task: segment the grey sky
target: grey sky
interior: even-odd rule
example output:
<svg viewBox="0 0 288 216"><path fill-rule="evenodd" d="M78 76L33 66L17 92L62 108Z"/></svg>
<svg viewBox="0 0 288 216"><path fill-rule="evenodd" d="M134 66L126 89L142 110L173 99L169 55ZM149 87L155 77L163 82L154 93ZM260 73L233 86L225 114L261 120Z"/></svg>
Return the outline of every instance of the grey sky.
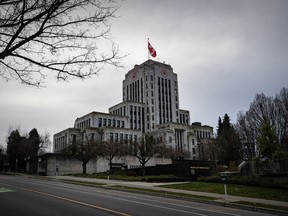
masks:
<svg viewBox="0 0 288 216"><path fill-rule="evenodd" d="M53 134L67 128L72 127L75 119L92 111L108 112L109 107L122 101L122 81L126 72L133 68L134 64L141 64L148 59L147 40L148 36L152 45L157 50L157 56L155 60L169 64L178 75L180 100L180 108L189 110L191 122L198 121L213 126L215 131L218 119L226 113L231 117L232 123L236 123L238 112L247 110L255 95L262 92L269 96L273 96L284 87L288 87L288 0L270 0L201 0L174 1L162 0L155 1L149 0L127 1L119 1L121 6L117 14L120 17L112 21L112 28L111 37L119 46L123 54L129 54L121 63L126 67L118 69L108 66L99 75L85 81L75 80L68 83L57 83L55 79L49 78L46 89L38 89L22 86L17 81L7 82L0 80L0 144L6 146L6 138L8 134L9 127L19 127L22 133L28 132L35 127L39 133L49 132L51 136L51 142Z"/></svg>

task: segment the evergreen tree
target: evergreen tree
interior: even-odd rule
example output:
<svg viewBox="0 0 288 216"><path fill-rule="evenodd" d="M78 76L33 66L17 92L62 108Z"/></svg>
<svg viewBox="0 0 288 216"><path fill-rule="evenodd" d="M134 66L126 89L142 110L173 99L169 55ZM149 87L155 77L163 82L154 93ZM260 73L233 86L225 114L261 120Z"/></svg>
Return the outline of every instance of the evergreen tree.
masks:
<svg viewBox="0 0 288 216"><path fill-rule="evenodd" d="M30 164L33 172L37 172L37 157L40 149L47 147L50 143L49 139L49 135L45 135L45 137L40 136L35 128L30 131L28 135L21 136L18 130L16 129L12 131L9 135L7 139L7 154L9 165L12 170L21 171L25 171L26 165L26 161L30 159Z"/></svg>
<svg viewBox="0 0 288 216"><path fill-rule="evenodd" d="M274 129L272 127L269 123L264 123L260 129L260 135L257 140L258 140L259 143L260 153L261 158L272 160L274 157L277 150L279 150L280 146L279 141Z"/></svg>
<svg viewBox="0 0 288 216"><path fill-rule="evenodd" d="M40 135L38 133L37 129L33 128L29 133L27 140L26 146L26 152L25 152L27 159L28 157L30 158L32 171L35 173L37 172L37 167L38 161L37 163L38 158L37 158L39 150L41 147L42 142L41 139Z"/></svg>
<svg viewBox="0 0 288 216"><path fill-rule="evenodd" d="M26 137L22 137L17 129L12 131L11 132L7 140L7 153L9 165L10 169L17 171L22 170L24 170L25 166L25 144L27 139Z"/></svg>
<svg viewBox="0 0 288 216"><path fill-rule="evenodd" d="M217 137L217 141L219 152L218 151L219 157L219 159L222 165L226 165L228 166L232 164L239 164L242 160L243 158L241 144L239 137L234 128L231 124L230 121L230 117L226 113L223 118L223 122L219 117L218 126Z"/></svg>
<svg viewBox="0 0 288 216"><path fill-rule="evenodd" d="M221 117L219 117L218 122L217 135L218 137L220 135L222 126L222 122Z"/></svg>

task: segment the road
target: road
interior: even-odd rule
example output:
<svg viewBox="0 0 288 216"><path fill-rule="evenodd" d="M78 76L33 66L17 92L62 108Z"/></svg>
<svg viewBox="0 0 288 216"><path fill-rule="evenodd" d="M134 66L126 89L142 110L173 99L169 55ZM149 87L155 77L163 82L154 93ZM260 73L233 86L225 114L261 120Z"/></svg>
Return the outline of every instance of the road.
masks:
<svg viewBox="0 0 288 216"><path fill-rule="evenodd" d="M268 214L205 204L177 199L139 194L122 191L113 190L105 188L99 188L77 185L68 184L57 181L51 181L23 176L16 176L0 175L0 216L21 216L48 215L59 216L67 215L71 216L88 215L102 215L100 216L112 215L159 216L174 216L178 215L185 216L242 216L264 216Z"/></svg>

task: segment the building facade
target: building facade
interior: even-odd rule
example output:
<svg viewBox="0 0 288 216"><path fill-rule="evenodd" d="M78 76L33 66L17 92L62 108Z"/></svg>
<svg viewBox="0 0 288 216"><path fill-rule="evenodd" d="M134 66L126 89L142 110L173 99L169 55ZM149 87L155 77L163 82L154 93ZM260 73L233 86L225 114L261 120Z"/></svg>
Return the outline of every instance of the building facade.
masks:
<svg viewBox="0 0 288 216"><path fill-rule="evenodd" d="M139 65L135 65L133 69L127 72L123 81L122 98L121 102L109 108L108 113L92 112L76 119L73 128L69 128L55 134L53 140L54 152L59 152L73 140L80 136L84 131L94 137L100 137L104 141L110 139L117 141L125 140L134 141L138 140L146 134L149 134L161 139L166 145L176 149L184 150L190 154L187 159L196 160L201 160L203 155L208 155L204 151L203 143L212 143L213 137L213 128L209 126L202 126L201 123L194 123L190 124L190 115L188 110L179 109L179 91L177 74L175 73L170 65L150 60L149 60Z"/></svg>

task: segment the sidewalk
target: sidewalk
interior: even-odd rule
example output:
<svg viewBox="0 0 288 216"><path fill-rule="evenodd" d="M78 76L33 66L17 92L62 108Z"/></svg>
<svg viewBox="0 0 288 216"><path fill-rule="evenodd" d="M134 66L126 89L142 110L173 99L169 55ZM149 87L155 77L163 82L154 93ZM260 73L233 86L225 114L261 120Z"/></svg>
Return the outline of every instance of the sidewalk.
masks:
<svg viewBox="0 0 288 216"><path fill-rule="evenodd" d="M52 177L50 176L46 178L61 180L76 181L83 182L96 183L103 184L109 186L114 186L114 185L126 187L134 187L152 190L159 191L164 191L178 193L194 195L201 196L217 198L212 202L221 203L227 203L227 204L235 202L242 201L253 203L266 204L276 206L281 206L288 207L288 202L270 200L254 198L235 196L229 195L229 191L228 190L227 200L224 194L219 194L202 192L190 191L175 189L171 189L162 187L158 187L161 185L174 184L176 183L154 183L125 181L111 180L106 179L88 178L81 177L65 176L54 176Z"/></svg>

